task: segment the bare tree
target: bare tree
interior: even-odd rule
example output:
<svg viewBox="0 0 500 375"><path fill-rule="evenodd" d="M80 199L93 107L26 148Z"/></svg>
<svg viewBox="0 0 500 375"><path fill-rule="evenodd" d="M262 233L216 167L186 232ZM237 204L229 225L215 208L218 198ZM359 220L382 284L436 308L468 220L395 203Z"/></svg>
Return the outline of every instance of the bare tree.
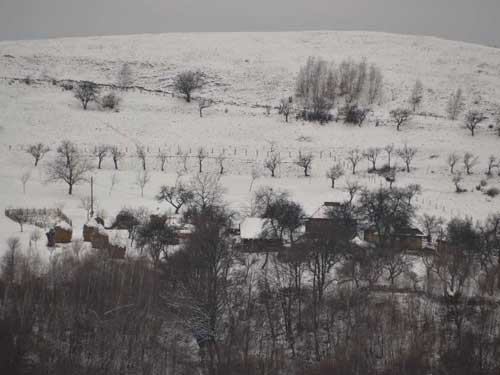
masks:
<svg viewBox="0 0 500 375"><path fill-rule="evenodd" d="M411 117L412 113L409 109L403 108L398 108L392 111L391 110L390 115L393 119L394 120L396 125L397 131L400 131L401 126L402 126L407 123L407 122Z"/></svg>
<svg viewBox="0 0 500 375"><path fill-rule="evenodd" d="M178 243L174 229L166 224L165 216L160 218L151 219L137 228L137 244L141 249L145 249L148 255L150 256L155 270L159 267L161 259L167 257L167 253L169 246L173 245Z"/></svg>
<svg viewBox="0 0 500 375"><path fill-rule="evenodd" d="M147 152L146 147L138 144L136 144L136 155L140 162L142 166L142 168L145 172L146 168Z"/></svg>
<svg viewBox="0 0 500 375"><path fill-rule="evenodd" d="M94 150L94 157L95 155L98 159L98 169L101 169L101 166L102 162L108 154L110 146L103 144L99 144L101 145L96 146Z"/></svg>
<svg viewBox="0 0 500 375"><path fill-rule="evenodd" d="M225 154L221 152L216 158L216 161L219 167L219 173L220 175L224 174L225 171L224 164L227 158L226 158Z"/></svg>
<svg viewBox="0 0 500 375"><path fill-rule="evenodd" d="M30 219L30 215L29 210L25 209L13 209L15 210L10 210L9 215L8 217L15 222L20 226L20 232L23 232L24 224L28 223Z"/></svg>
<svg viewBox="0 0 500 375"><path fill-rule="evenodd" d="M18 264L19 252L21 249L21 240L17 237L9 237L6 242L7 246L7 250L3 256L0 270L4 280L6 281L8 285L13 283L16 277L17 270Z"/></svg>
<svg viewBox="0 0 500 375"><path fill-rule="evenodd" d="M475 131L478 127L481 122L485 119L485 117L483 113L477 110L471 110L466 114L465 119L465 127L471 132L471 136L475 136Z"/></svg>
<svg viewBox="0 0 500 375"><path fill-rule="evenodd" d="M168 159L168 155L167 152L160 149L158 150L157 159L159 160L160 164L160 169L163 173L165 170L165 165Z"/></svg>
<svg viewBox="0 0 500 375"><path fill-rule="evenodd" d="M97 211L98 202L96 198L95 197L85 196L80 199L80 208L81 208L85 211L87 219L87 221L89 221L93 214L93 213Z"/></svg>
<svg viewBox="0 0 500 375"><path fill-rule="evenodd" d="M331 167L326 173L326 177L331 180L331 189L335 188L335 181L344 175L344 170L342 164L338 163L337 163Z"/></svg>
<svg viewBox="0 0 500 375"><path fill-rule="evenodd" d="M202 173L204 172L202 170L203 162L208 156L207 152L205 151L203 147L199 147L197 151L197 155L196 156L198 160L199 171L197 172Z"/></svg>
<svg viewBox="0 0 500 375"><path fill-rule="evenodd" d="M66 165L69 165L71 160L75 154L78 154L78 150L76 144L68 140L63 140L56 150L58 155L59 155L65 159L66 163Z"/></svg>
<svg viewBox="0 0 500 375"><path fill-rule="evenodd" d="M395 147L394 144L388 144L382 149L386 152L387 156L388 163L388 167L391 168L391 157L394 151L395 151Z"/></svg>
<svg viewBox="0 0 500 375"><path fill-rule="evenodd" d="M469 175L473 173L472 170L472 168L478 164L478 157L474 156L472 153L468 152L466 152L463 157L463 162L467 175Z"/></svg>
<svg viewBox="0 0 500 375"><path fill-rule="evenodd" d="M421 81L417 80L412 90L409 100L409 102L412 107L414 113L421 104L423 100L423 85Z"/></svg>
<svg viewBox="0 0 500 375"><path fill-rule="evenodd" d="M450 168L450 173L453 174L454 174L454 169L456 165L460 159L460 157L457 153L453 152L454 153L450 153L447 158L447 163Z"/></svg>
<svg viewBox="0 0 500 375"><path fill-rule="evenodd" d="M303 168L305 178L306 177L310 177L309 173L312 162L314 158L312 153L308 153L304 154L300 153L298 158L295 163L297 165L302 168Z"/></svg>
<svg viewBox="0 0 500 375"><path fill-rule="evenodd" d="M296 89L296 96L304 110L304 116L306 120L318 120L323 121L327 119L329 111L334 107L334 92L330 90L328 85L329 81L328 77L333 77L332 67L324 60L317 58L309 57L305 65L300 70L297 78Z"/></svg>
<svg viewBox="0 0 500 375"><path fill-rule="evenodd" d="M381 265L382 269L386 271L386 276L391 286L394 286L397 278L407 273L411 270L412 264L411 260L407 256L401 252L395 250L389 249L383 249L382 254Z"/></svg>
<svg viewBox="0 0 500 375"><path fill-rule="evenodd" d="M363 155L372 165L372 170L374 171L378 170L376 168L376 162L381 151L381 149L377 147L369 147L363 154Z"/></svg>
<svg viewBox="0 0 500 375"><path fill-rule="evenodd" d="M97 101L99 94L99 89L96 83L88 81L83 81L76 86L75 91L75 96L81 103L84 110L86 110L89 102Z"/></svg>
<svg viewBox="0 0 500 375"><path fill-rule="evenodd" d="M417 149L413 147L408 146L406 142L403 147L397 150L397 155L402 159L406 166L406 170L409 174L411 164L414 158L417 153Z"/></svg>
<svg viewBox="0 0 500 375"><path fill-rule="evenodd" d="M147 184L150 180L150 177L147 170L145 169L144 169L137 172L135 183L140 188L141 192L141 198L145 197L144 196L144 189Z"/></svg>
<svg viewBox="0 0 500 375"><path fill-rule="evenodd" d="M454 183L456 191L456 193L460 193L465 191L460 185L463 180L463 177L461 173L459 172L457 173L455 173L452 178L452 182Z"/></svg>
<svg viewBox="0 0 500 375"><path fill-rule="evenodd" d="M262 176L262 172L261 171L257 165L253 165L251 169L251 180L249 188L249 191L252 191L253 185L256 180Z"/></svg>
<svg viewBox="0 0 500 375"><path fill-rule="evenodd" d="M110 185L109 194L107 195L111 196L111 194L115 186L118 184L119 180L118 175L115 173L114 172L111 176L110 181Z"/></svg>
<svg viewBox="0 0 500 375"><path fill-rule="evenodd" d="M497 135L500 136L500 114L498 114L495 116L495 120Z"/></svg>
<svg viewBox="0 0 500 375"><path fill-rule="evenodd" d="M488 168L486 174L486 175L491 176L493 168L498 168L500 165L497 161L497 159L494 155L490 155L488 159Z"/></svg>
<svg viewBox="0 0 500 375"><path fill-rule="evenodd" d="M339 86L341 94L343 95L347 104L353 103L359 99L364 90L367 79L367 63L364 59L358 63L350 59L341 62L338 69L339 81Z"/></svg>
<svg viewBox="0 0 500 375"><path fill-rule="evenodd" d="M68 194L71 195L73 190L73 186L82 182L86 181L88 172L92 171L93 168L87 157L79 152L71 142L63 142L62 148L58 148L58 153L55 159L50 162L47 167L48 176L50 180L55 181L62 180L68 185Z"/></svg>
<svg viewBox="0 0 500 375"><path fill-rule="evenodd" d="M111 154L114 164L115 170L118 170L118 162L125 156L123 152L120 150L118 146L111 146L110 149Z"/></svg>
<svg viewBox="0 0 500 375"><path fill-rule="evenodd" d="M184 71L186 72L179 73L176 77L174 81L174 87L176 91L185 96L186 101L189 102L191 101L191 96L194 91L202 88L204 83L201 72L189 71Z"/></svg>
<svg viewBox="0 0 500 375"><path fill-rule="evenodd" d="M265 110L265 114L266 116L270 116L271 115L271 111L272 107L270 105L266 105L264 106Z"/></svg>
<svg viewBox="0 0 500 375"><path fill-rule="evenodd" d="M414 184L409 184L409 185L402 189L402 191L407 199L409 205L413 204L412 203L412 199L417 195L421 194L422 190L421 186L422 185L413 183Z"/></svg>
<svg viewBox="0 0 500 375"><path fill-rule="evenodd" d="M38 228L36 228L31 232L30 237L30 241L33 241L35 245L35 250L37 247L37 245L38 241L42 238L43 232Z"/></svg>
<svg viewBox="0 0 500 375"><path fill-rule="evenodd" d="M264 167L270 171L271 173L271 177L275 177L275 172L281 163L281 158L279 153L273 150L271 150L268 157L265 159L264 163Z"/></svg>
<svg viewBox="0 0 500 375"><path fill-rule="evenodd" d="M362 160L363 156L359 149L355 148L357 149L353 149L349 150L348 154L347 159L350 163L352 167L352 175L356 174L356 168L360 161Z"/></svg>
<svg viewBox="0 0 500 375"><path fill-rule="evenodd" d="M349 203L352 203L357 193L361 191L362 188L358 181L347 181L344 189L349 195Z"/></svg>
<svg viewBox="0 0 500 375"><path fill-rule="evenodd" d="M213 101L209 99L204 98L200 98L198 102L198 105L200 117L201 119L203 116L203 110L212 106L213 105Z"/></svg>
<svg viewBox="0 0 500 375"><path fill-rule="evenodd" d="M385 172L383 176L384 176L385 180L389 183L389 189L392 189L393 185L396 181L397 173L397 167L395 166L394 168L390 168L387 172Z"/></svg>
<svg viewBox="0 0 500 375"><path fill-rule="evenodd" d="M288 97L290 98L285 98L281 99L279 107L279 113L283 115L285 118L285 122L289 123L288 122L289 115L290 115L293 109L292 98L293 97Z"/></svg>
<svg viewBox="0 0 500 375"><path fill-rule="evenodd" d="M159 201L165 201L169 203L175 210L175 214L178 214L180 209L185 205L192 201L193 197L193 192L189 189L181 182L177 180L174 186L167 186L165 185L161 187L160 192L155 198Z"/></svg>
<svg viewBox="0 0 500 375"><path fill-rule="evenodd" d="M31 177L31 171L26 171L20 176L20 180L22 184L23 192L24 195L26 192L26 185L29 180Z"/></svg>
<svg viewBox="0 0 500 375"><path fill-rule="evenodd" d="M189 172L188 171L188 162L190 155L189 151L188 150L184 151L184 152L179 149L176 154L178 156L181 163L182 172L185 173Z"/></svg>
<svg viewBox="0 0 500 375"><path fill-rule="evenodd" d="M220 175L211 173L199 173L192 177L189 183L189 190L194 194L191 203L193 207L203 210L211 206L218 206L222 203L224 190L220 182Z"/></svg>
<svg viewBox="0 0 500 375"><path fill-rule="evenodd" d="M368 83L368 104L374 104L376 100L380 98L382 94L383 86L383 75L380 69L376 66L372 64L370 68Z"/></svg>
<svg viewBox="0 0 500 375"><path fill-rule="evenodd" d="M461 112L463 111L465 105L465 101L462 90L463 89L459 88L451 95L447 104L446 110L448 114L449 119L454 120L456 120Z"/></svg>
<svg viewBox="0 0 500 375"><path fill-rule="evenodd" d="M34 159L34 163L35 167L37 166L39 162L45 155L47 153L51 150L50 149L49 147L42 143L39 143L28 146L27 153L29 153Z"/></svg>
<svg viewBox="0 0 500 375"><path fill-rule="evenodd" d="M128 63L124 63L118 73L117 78L117 84L122 88L127 88L133 85L134 81L132 69Z"/></svg>
<svg viewBox="0 0 500 375"><path fill-rule="evenodd" d="M442 227L445 221L442 217L438 217L433 215L424 214L419 218L419 222L423 228L428 242L432 242L432 237L440 233L443 229Z"/></svg>

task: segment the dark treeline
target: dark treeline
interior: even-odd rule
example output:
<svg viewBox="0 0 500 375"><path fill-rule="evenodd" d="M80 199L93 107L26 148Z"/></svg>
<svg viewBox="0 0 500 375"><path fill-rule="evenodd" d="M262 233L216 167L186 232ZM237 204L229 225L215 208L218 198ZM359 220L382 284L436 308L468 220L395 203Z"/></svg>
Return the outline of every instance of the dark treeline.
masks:
<svg viewBox="0 0 500 375"><path fill-rule="evenodd" d="M288 245L281 252L256 255L242 252L233 229L233 214L222 202L218 184L212 181L192 191L182 215L194 228L188 239L178 244L173 231L160 217L142 215L130 227L137 245L145 256L116 261L95 253L83 255L76 251L52 258L48 269L42 269L36 258L21 255L18 242L11 238L2 265L0 319L0 374L270 374L339 375L362 374L498 374L500 369L499 272L500 216L492 217L478 225L467 219L455 219L446 224L434 217L424 216L426 234L440 244L433 253L411 257L397 250L393 234L415 220L410 190L393 188L358 192L356 198L328 209L329 221L304 235L299 231L305 217L302 208L285 193L266 188L257 190L253 207L255 214L266 219L268 234L283 240ZM374 247L363 247L353 240L359 228L367 225L377 227L379 236ZM424 267L427 275L420 281L411 267L418 262Z"/></svg>

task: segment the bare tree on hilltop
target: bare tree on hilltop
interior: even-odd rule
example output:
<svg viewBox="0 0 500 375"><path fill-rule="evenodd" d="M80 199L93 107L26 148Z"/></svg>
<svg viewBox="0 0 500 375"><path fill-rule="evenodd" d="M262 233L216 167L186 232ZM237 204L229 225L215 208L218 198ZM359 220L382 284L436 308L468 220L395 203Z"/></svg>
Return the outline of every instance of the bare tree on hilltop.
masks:
<svg viewBox="0 0 500 375"><path fill-rule="evenodd" d="M186 72L179 73L176 77L174 81L174 87L176 91L185 96L186 101L189 102L191 101L191 96L193 91L197 90L202 88L204 84L203 78L201 72L189 71L184 71Z"/></svg>
<svg viewBox="0 0 500 375"><path fill-rule="evenodd" d="M129 64L128 63L124 63L118 73L117 80L118 86L122 87L123 88L127 88L133 85L134 82L132 70Z"/></svg>
<svg viewBox="0 0 500 375"><path fill-rule="evenodd" d="M398 108L396 109L395 109L390 112L390 116L392 117L395 122L397 131L400 131L401 126L402 126L407 123L407 121L411 118L412 114L412 113L409 109L403 108Z"/></svg>
<svg viewBox="0 0 500 375"><path fill-rule="evenodd" d="M414 112L421 106L423 99L423 85L421 81L417 80L412 90L409 100L409 102L412 107L413 112Z"/></svg>
<svg viewBox="0 0 500 375"><path fill-rule="evenodd" d="M75 89L75 96L81 103L84 110L86 110L89 102L96 101L98 100L99 92L99 88L96 83L89 81L84 81L79 83Z"/></svg>
<svg viewBox="0 0 500 375"><path fill-rule="evenodd" d="M465 104L465 100L463 94L462 89L459 88L451 95L447 104L446 110L448 114L449 119L454 120L456 120L463 109Z"/></svg>
<svg viewBox="0 0 500 375"><path fill-rule="evenodd" d="M471 110L466 114L465 119L465 127L471 132L471 136L475 136L475 131L478 127L481 122L486 118L482 112L477 110Z"/></svg>

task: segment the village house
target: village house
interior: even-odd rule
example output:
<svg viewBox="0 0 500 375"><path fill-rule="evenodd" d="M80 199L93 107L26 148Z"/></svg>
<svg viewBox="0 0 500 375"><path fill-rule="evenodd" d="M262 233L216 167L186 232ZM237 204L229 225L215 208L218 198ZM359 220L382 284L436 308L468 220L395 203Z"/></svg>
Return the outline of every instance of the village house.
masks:
<svg viewBox="0 0 500 375"><path fill-rule="evenodd" d="M393 241L395 250L402 251L411 250L415 251L419 251L423 249L423 245L425 236L422 231L417 228L411 227L406 227L398 230L393 236L391 240ZM364 230L364 240L369 243L373 244L377 244L380 242L380 238L378 232L375 227L371 227Z"/></svg>
<svg viewBox="0 0 500 375"><path fill-rule="evenodd" d="M341 204L338 202L324 202L312 215L305 220L305 233L308 235L315 235L323 234L327 232L332 230L332 224L333 220L328 213L333 207L337 207Z"/></svg>
<svg viewBox="0 0 500 375"><path fill-rule="evenodd" d="M240 225L241 250L247 252L272 252L281 250L283 245L281 240L277 238L268 230L267 225L268 219L251 217L243 220L243 221Z"/></svg>

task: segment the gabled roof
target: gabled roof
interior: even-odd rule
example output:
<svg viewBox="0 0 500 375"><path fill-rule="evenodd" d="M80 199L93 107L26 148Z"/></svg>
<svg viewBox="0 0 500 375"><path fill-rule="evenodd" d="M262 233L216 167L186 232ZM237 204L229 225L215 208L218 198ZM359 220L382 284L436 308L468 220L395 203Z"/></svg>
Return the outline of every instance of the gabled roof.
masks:
<svg viewBox="0 0 500 375"><path fill-rule="evenodd" d="M332 207L337 207L340 203L338 202L325 202L318 208L317 208L309 218L310 219L329 219L328 212Z"/></svg>

